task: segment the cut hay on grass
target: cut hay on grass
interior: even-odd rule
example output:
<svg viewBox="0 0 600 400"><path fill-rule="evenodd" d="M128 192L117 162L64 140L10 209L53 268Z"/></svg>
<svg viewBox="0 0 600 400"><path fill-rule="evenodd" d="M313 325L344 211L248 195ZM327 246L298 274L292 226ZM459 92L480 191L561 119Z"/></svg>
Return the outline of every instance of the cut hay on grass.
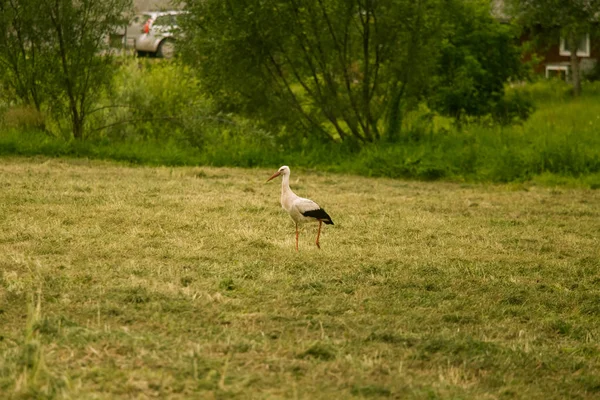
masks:
<svg viewBox="0 0 600 400"><path fill-rule="evenodd" d="M118 164L80 160L0 158L0 393L9 398L364 398L454 398L591 399L600 397L600 191L515 185L492 186L413 182L324 174L292 168L291 186L299 195L310 197L326 208L337 224L323 229L320 252L313 243L317 225L306 225L300 233L300 252L294 252L294 224L279 206L279 183L264 183L273 170L126 167Z"/></svg>

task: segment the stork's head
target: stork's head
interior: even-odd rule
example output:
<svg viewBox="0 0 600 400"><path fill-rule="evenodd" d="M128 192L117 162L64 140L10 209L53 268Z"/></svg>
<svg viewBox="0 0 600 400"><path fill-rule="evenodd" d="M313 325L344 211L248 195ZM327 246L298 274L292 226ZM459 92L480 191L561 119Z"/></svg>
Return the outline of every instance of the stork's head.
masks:
<svg viewBox="0 0 600 400"><path fill-rule="evenodd" d="M273 179L281 175L283 175L285 176L290 174L290 168L287 166L283 166L279 168L277 172L272 175L267 181L268 182Z"/></svg>

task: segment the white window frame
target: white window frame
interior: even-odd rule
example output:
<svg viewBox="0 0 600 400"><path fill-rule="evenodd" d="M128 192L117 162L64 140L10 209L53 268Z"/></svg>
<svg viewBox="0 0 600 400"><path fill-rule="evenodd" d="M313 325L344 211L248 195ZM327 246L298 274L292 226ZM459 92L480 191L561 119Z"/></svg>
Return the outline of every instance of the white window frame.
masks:
<svg viewBox="0 0 600 400"><path fill-rule="evenodd" d="M545 71L546 78L550 78L550 71L564 71L565 73L565 79L567 80L569 79L569 75L570 69L568 66L560 65L550 65L546 66Z"/></svg>
<svg viewBox="0 0 600 400"><path fill-rule="evenodd" d="M585 34L584 38L585 44L585 49L582 51L578 49L577 54L578 57L590 57L590 38L589 34ZM565 37L561 37L560 40L560 45L559 54L562 56L570 56L571 52L567 49Z"/></svg>

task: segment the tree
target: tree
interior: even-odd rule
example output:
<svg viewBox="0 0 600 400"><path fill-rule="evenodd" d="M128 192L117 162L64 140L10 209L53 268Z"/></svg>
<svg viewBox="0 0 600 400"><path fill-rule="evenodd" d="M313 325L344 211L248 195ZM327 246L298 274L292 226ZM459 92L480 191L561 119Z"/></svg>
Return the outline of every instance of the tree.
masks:
<svg viewBox="0 0 600 400"><path fill-rule="evenodd" d="M436 73L443 71L441 55L448 55L448 42L462 47L473 33L460 27L456 20L466 20L486 16L478 26L477 32L492 31L486 38L492 46L510 47L512 38L495 27L499 24L489 16L489 1L439 0L194 0L184 2L189 13L182 23L187 34L182 53L184 60L200 70L202 84L221 108L259 118L268 124L290 126L296 131L315 132L328 140L371 142L384 137L394 140L399 134L403 115L427 96L435 96L434 84L447 83L452 79L436 79ZM476 85L475 91L481 95L474 102L488 101L483 92L502 93L502 86L510 73L495 70L486 75L489 64L482 52L476 58L479 73L495 83L491 85ZM492 60L497 63L500 58L510 53L505 51ZM485 48L485 54L493 52L495 48ZM459 62L464 64L472 58L462 58ZM463 67L463 73L472 74L471 70ZM497 71L498 77L489 78Z"/></svg>
<svg viewBox="0 0 600 400"><path fill-rule="evenodd" d="M581 81L579 61L577 54L579 39L582 35L587 34L598 25L600 12L600 0L511 0L509 4L511 8L510 13L515 16L522 25L533 30L540 27L544 30L559 30L561 35L566 39L566 44L570 52L571 74L574 95L579 96L581 92Z"/></svg>
<svg viewBox="0 0 600 400"><path fill-rule="evenodd" d="M434 64L442 11L441 0L199 0L186 2L186 9L190 12L182 24L189 38L183 49L184 59L199 68L205 88L223 108L251 115L272 123L299 126L306 132L317 132L326 139L368 142L381 138L385 127L380 122L387 117L391 127L397 126L394 108L420 93Z"/></svg>
<svg viewBox="0 0 600 400"><path fill-rule="evenodd" d="M124 15L131 7L131 0L0 0L0 64L6 83L14 89L14 93L22 102L34 105L39 110L45 107L57 118L68 116L73 137L77 139L83 139L86 118L93 110L94 98L110 81L114 67L113 59L108 51L108 36L124 23Z"/></svg>
<svg viewBox="0 0 600 400"><path fill-rule="evenodd" d="M39 56L44 51L40 37L39 28L35 20L39 10L35 2L0 0L0 68L2 83L8 87L14 95L24 103L33 106L40 112L43 101L42 83L46 81L47 70L43 64L43 57Z"/></svg>
<svg viewBox="0 0 600 400"><path fill-rule="evenodd" d="M504 96L504 85L510 79L519 77L526 71L521 59L521 51L517 44L518 31L511 25L499 23L492 17L488 3L478 3L457 2L447 9L449 32L441 47L438 68L434 77L433 92L428 96L431 107L444 114L454 117L459 121L464 115L479 116L491 114Z"/></svg>

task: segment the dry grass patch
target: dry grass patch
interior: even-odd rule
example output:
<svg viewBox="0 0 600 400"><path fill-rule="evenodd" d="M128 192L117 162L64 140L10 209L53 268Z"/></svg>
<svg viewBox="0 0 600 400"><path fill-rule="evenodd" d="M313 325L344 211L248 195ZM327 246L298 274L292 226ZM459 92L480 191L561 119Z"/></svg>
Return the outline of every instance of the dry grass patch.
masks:
<svg viewBox="0 0 600 400"><path fill-rule="evenodd" d="M0 170L0 391L12 397L80 398L156 397L323 398L373 397L378 398L596 398L600 393L600 261L600 192L585 190L408 182L292 171L291 186L298 194L312 198L327 209L337 225L324 228L320 252L313 244L317 226L306 226L300 234L300 253L294 252L294 225L278 204L280 185L263 183L272 171L204 168L131 168L109 163L42 159L1 159Z"/></svg>

